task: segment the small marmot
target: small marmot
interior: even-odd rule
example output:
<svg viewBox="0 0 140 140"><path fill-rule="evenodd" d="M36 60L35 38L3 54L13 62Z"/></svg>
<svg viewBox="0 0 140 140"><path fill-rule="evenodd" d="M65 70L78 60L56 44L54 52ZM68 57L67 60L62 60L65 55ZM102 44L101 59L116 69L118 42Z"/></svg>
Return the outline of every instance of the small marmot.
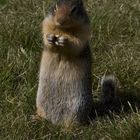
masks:
<svg viewBox="0 0 140 140"><path fill-rule="evenodd" d="M90 22L87 14L82 0L58 0L54 6L53 6L44 20L42 26L43 39L44 43L44 48L42 56L39 78L39 84L36 101L37 110L37 114L41 117L46 119L54 124L62 124L66 126L75 123L85 124L88 120L92 107L93 102L92 91L91 64L92 66L91 59L92 61L91 53L89 45L90 33Z"/></svg>
<svg viewBox="0 0 140 140"><path fill-rule="evenodd" d="M92 58L90 49L89 45L90 35L90 22L82 0L58 0L54 6L53 6L44 20L42 26L43 39L44 43L44 48L41 61L39 79L39 83L36 101L37 111L37 115L50 121L54 124L60 124L66 126L68 126L74 123L85 124L89 121L89 117L93 108L92 83L92 77L91 73L92 67ZM105 103L111 100L113 96L114 98L116 93L115 82L115 77L107 76L103 78L101 83L102 89L102 96L101 100Z"/></svg>

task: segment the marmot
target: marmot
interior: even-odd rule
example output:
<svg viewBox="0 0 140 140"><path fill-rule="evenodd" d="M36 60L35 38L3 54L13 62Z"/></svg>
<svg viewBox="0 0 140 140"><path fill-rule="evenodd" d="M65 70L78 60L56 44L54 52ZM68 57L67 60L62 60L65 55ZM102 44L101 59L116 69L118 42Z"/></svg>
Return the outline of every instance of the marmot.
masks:
<svg viewBox="0 0 140 140"><path fill-rule="evenodd" d="M37 110L37 114L41 117L46 119L54 124L64 124L66 127L73 123L78 123L83 124L87 122L91 111L93 102L92 91L91 64L92 66L91 59L92 61L91 53L89 45L90 33L90 22L87 14L82 0L58 0L54 6L53 6L44 20L42 26L43 39L44 43L44 48L41 62L39 78L39 84L36 101Z"/></svg>
<svg viewBox="0 0 140 140"><path fill-rule="evenodd" d="M92 83L92 77L91 73L92 67L92 57L89 45L90 35L90 22L82 0L58 0L54 6L50 10L48 14L44 20L42 26L42 31L44 44L44 48L41 61L39 79L39 83L36 101L37 111L37 115L50 121L54 124L61 124L65 126L68 126L74 123L83 124L87 123L89 121L89 117L93 108ZM110 78L102 79L102 91L106 90L105 91L105 97L107 92L112 94L112 87L107 87L107 91L105 85L111 81L111 79L114 84L114 79Z"/></svg>

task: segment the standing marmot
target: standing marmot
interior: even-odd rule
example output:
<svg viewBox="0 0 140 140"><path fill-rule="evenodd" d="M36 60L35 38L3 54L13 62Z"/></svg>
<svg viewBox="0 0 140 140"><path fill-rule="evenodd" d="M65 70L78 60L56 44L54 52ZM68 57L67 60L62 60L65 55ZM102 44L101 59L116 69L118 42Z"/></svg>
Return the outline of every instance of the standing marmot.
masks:
<svg viewBox="0 0 140 140"><path fill-rule="evenodd" d="M43 51L41 65L40 67L39 84L36 101L37 107L37 114L42 117L50 121L54 124L63 124L67 126L73 122L84 123L88 121L89 114L91 111L93 99L92 98L92 90L91 67L91 54L89 46L90 30L90 22L83 4L82 0L58 0L55 6L52 8L43 22L42 28L44 44L45 46Z"/></svg>
<svg viewBox="0 0 140 140"><path fill-rule="evenodd" d="M82 0L58 0L55 6L52 8L43 22L42 28L44 44L45 46L43 51L41 65L40 67L39 84L36 101L37 107L37 115L50 121L54 124L62 124L68 126L74 122L81 123L83 124L87 122L93 106L92 88L91 69L91 52L89 47L90 29L90 22L83 4ZM102 88L102 96L101 100L106 104L107 103L115 97L116 91L115 78L112 76L103 77L101 84Z"/></svg>

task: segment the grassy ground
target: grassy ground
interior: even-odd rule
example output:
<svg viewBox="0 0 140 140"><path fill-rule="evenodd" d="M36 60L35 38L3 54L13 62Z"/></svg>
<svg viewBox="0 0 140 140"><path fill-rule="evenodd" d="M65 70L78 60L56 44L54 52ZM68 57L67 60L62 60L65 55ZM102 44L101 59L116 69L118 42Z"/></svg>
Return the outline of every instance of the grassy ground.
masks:
<svg viewBox="0 0 140 140"><path fill-rule="evenodd" d="M98 101L100 94L99 80L106 71L109 73L114 73L118 79L120 83L121 92L119 94L121 100L117 103L121 106L119 112L115 113L113 117L109 118L108 115L100 114L93 120L89 126L76 127L73 131L65 131L60 127L54 126L45 121L33 122L30 119L30 115L34 114L35 110L35 99L38 81L38 71L42 47L41 30L40 25L43 19L49 3L49 0L23 0L0 0L0 140L26 140L34 139L38 140L53 139L65 139L69 140L76 139L83 140L87 139L100 140L140 140L140 110L139 112L140 104L140 58L140 0L117 0L119 1L111 0L95 0L97 1L88 0L87 7L90 17L92 30L91 47L93 51L93 93L97 109L98 107Z"/></svg>

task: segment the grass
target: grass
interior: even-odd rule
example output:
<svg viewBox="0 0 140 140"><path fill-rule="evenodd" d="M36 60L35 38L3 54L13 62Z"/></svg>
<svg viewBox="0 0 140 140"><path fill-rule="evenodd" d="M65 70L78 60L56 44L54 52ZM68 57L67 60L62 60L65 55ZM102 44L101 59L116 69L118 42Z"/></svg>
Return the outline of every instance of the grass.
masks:
<svg viewBox="0 0 140 140"><path fill-rule="evenodd" d="M93 52L93 93L95 102L98 107L98 102L100 95L100 79L105 72L110 73L114 73L120 82L119 103L121 110L115 112L111 118L107 115L98 116L93 120L89 126L83 126L77 127L70 131L65 131L59 126L55 126L46 121L34 122L31 121L30 117L35 111L35 102L38 80L38 72L42 47L43 47L41 35L41 23L51 1L39 0L0 0L0 140L22 140L20 139L28 140L33 139L37 140L54 139L65 139L69 140L76 139L83 140L87 139L102 140L140 140L140 63L139 65L140 57L140 2L137 0L117 0L119 1L111 0L106 1L100 0L95 1L87 0L87 9L89 13L91 21L92 35L90 44Z"/></svg>

